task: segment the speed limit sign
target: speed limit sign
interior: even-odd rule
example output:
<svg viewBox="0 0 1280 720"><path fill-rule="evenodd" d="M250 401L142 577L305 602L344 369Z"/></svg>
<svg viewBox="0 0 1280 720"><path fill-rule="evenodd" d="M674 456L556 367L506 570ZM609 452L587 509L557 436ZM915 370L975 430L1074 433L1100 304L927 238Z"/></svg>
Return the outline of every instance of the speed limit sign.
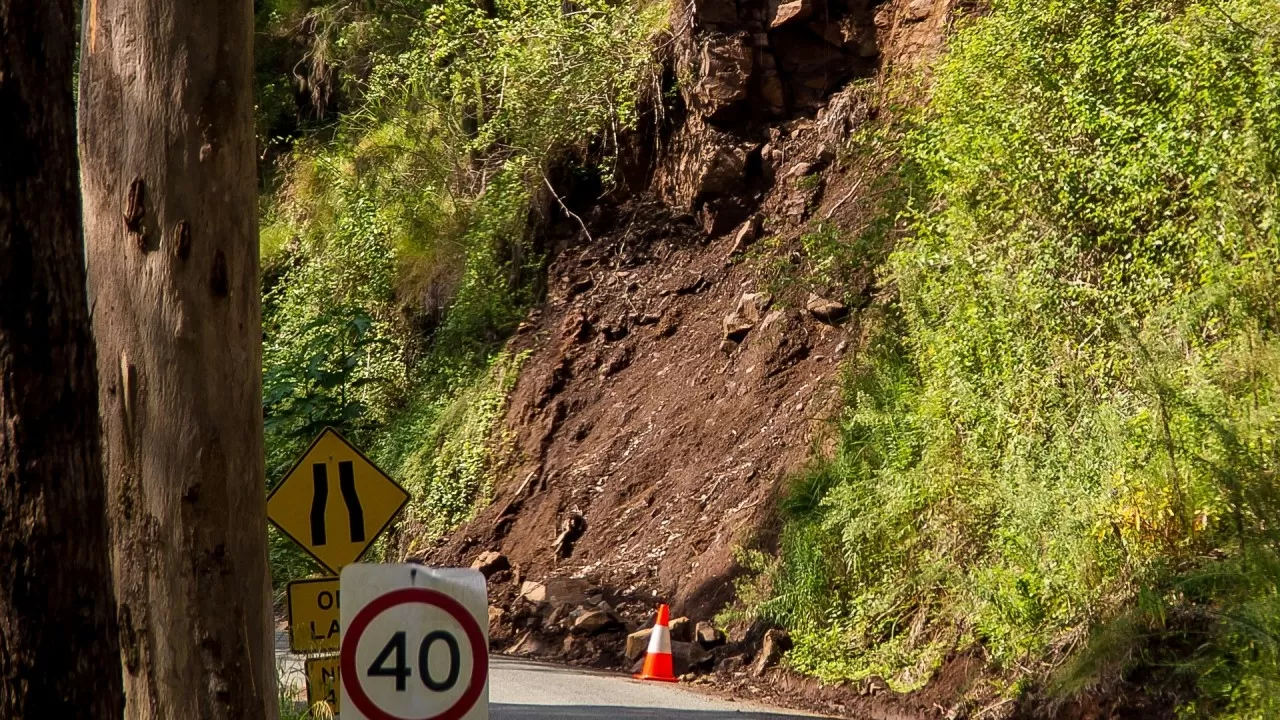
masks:
<svg viewBox="0 0 1280 720"><path fill-rule="evenodd" d="M340 674L342 685L341 714L342 720L488 720L488 626L486 581L476 570L428 568L418 564L354 564L344 567L340 578L342 588Z"/></svg>

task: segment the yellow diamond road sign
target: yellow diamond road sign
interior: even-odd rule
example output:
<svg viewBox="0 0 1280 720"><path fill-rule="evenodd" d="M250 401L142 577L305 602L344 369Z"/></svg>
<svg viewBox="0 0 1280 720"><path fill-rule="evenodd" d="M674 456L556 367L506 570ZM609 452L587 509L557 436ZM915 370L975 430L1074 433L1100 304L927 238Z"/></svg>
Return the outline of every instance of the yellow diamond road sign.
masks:
<svg viewBox="0 0 1280 720"><path fill-rule="evenodd" d="M268 518L285 534L303 547L324 567L337 575L345 565L357 561L384 530L408 499L408 493L378 468L335 430L327 427L267 497Z"/></svg>

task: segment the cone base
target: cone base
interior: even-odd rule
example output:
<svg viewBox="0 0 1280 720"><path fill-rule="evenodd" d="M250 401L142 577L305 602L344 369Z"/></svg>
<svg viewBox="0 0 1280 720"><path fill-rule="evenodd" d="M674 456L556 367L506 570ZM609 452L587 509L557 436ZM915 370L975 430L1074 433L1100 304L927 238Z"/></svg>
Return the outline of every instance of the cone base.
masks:
<svg viewBox="0 0 1280 720"><path fill-rule="evenodd" d="M652 676L641 674L635 674L632 679L648 681L655 681L673 683L679 683L678 679L674 677L667 678L665 677Z"/></svg>

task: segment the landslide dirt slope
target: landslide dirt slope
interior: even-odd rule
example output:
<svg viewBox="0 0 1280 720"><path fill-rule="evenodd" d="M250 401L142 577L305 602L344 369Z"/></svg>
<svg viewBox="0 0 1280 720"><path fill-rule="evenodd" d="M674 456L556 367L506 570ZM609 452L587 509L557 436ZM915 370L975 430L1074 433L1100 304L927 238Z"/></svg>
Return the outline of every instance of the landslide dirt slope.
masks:
<svg viewBox="0 0 1280 720"><path fill-rule="evenodd" d="M821 322L805 309L807 288L764 299L743 296L765 291L754 263L732 253L744 227L760 222L760 235L794 239L818 217L839 223L859 206L859 167L837 168L834 159L849 132L876 112L877 80L890 65L917 65L936 53L952 10L950 0L867 2L859 0L717 0L674 9L674 75L680 78L683 107L659 139L644 191L582 211L571 241L562 242L549 271L547 300L512 341L513 349L530 351L502 424L504 462L493 503L429 555L434 562L467 564L482 551L500 551L510 559L519 577L581 576L619 593L671 601L676 612L706 619L731 598L735 547L767 535L785 479L805 463L838 407L838 371L844 358L860 346L858 314L838 324ZM725 317L736 311L753 321L739 342L725 342Z"/></svg>

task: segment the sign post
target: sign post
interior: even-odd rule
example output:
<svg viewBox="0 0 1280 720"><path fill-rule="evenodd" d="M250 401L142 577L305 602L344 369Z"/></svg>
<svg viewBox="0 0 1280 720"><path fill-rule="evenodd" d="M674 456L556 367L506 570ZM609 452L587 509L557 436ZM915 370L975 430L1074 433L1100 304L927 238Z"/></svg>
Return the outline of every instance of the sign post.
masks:
<svg viewBox="0 0 1280 720"><path fill-rule="evenodd" d="M489 666L487 596L485 577L476 570L428 568L417 564L349 564L343 571L342 639L340 658L342 720L488 720L488 670Z"/></svg>

